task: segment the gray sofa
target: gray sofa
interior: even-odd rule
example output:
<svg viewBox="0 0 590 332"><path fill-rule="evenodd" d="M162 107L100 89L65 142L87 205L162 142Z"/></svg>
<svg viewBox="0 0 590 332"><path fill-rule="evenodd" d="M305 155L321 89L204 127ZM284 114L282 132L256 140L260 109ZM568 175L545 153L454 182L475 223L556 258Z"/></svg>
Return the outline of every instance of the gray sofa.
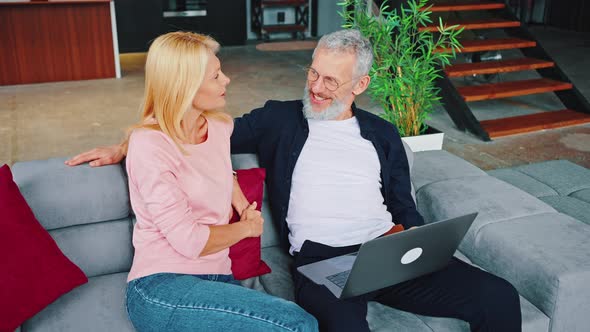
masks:
<svg viewBox="0 0 590 332"><path fill-rule="evenodd" d="M411 175L419 210L428 223L478 210L479 215L460 246L458 257L509 280L520 291L523 320L523 330L527 332L549 331L554 332L589 331L590 324L590 226L570 216L558 212L551 206L524 191L498 179L446 151L416 152ZM134 331L125 313L124 300L127 273L132 261L133 251L131 240L133 217L130 210L125 172L120 165L92 169L86 165L72 168L63 165L63 159L15 163L12 168L15 180L42 225L48 230L64 253L85 272L89 279L88 283L64 295L20 327L21 331ZM244 281L247 286L292 300L293 294L290 273L291 257L279 248L275 229L265 200L262 211L267 221L262 239L262 256L274 272ZM468 324L454 319L425 317L396 310L370 302L368 318L372 331L468 331ZM235 169L257 167L256 157L252 155L234 155L233 160ZM586 188L590 191L590 175Z"/></svg>

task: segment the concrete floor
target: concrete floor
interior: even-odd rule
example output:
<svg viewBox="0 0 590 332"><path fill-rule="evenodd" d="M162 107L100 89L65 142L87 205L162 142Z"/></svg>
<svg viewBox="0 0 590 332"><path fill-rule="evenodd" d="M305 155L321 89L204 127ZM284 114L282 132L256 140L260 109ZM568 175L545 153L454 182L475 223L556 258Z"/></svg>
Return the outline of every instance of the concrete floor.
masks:
<svg viewBox="0 0 590 332"><path fill-rule="evenodd" d="M0 164L55 157L69 156L96 146L117 143L123 137L125 128L138 120L140 103L143 92L143 70L144 54L125 54L120 57L124 78L0 87ZM484 142L469 134L458 131L444 110L439 109L431 117L430 124L445 132L444 148L484 169L493 169L546 160L565 159L590 168L590 125L580 126L521 135ZM236 117L262 105L268 99L299 99L303 92L305 76L301 68L310 63L311 51L276 52L260 52L252 45L223 48L220 55L224 72L232 79L228 92L227 112ZM586 97L590 99L590 59L583 57L590 49L590 35L537 27L532 29L538 38ZM513 98L473 104L477 118L483 119L564 108L551 93L529 97ZM379 113L379 108L364 94L357 100L360 107Z"/></svg>

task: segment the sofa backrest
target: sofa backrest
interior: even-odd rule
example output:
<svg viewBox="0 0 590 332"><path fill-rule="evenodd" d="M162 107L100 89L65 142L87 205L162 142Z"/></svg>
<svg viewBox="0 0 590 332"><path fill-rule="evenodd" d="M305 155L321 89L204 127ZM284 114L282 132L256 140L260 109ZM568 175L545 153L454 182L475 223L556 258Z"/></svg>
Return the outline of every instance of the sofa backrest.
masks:
<svg viewBox="0 0 590 332"><path fill-rule="evenodd" d="M133 249L131 241L133 226L126 173L123 165L115 165L93 168L85 164L74 168L64 165L65 157L51 159L15 163L12 168L14 179L41 225L48 230L63 252L90 277L120 272L129 271L133 257ZM268 196L265 185L262 212L265 222L265 229L261 241L262 248L279 245L279 237L270 212ZM233 169L245 169L259 167L258 159L255 154L234 154L232 158ZM408 146L404 143L411 169L414 156Z"/></svg>
<svg viewBox="0 0 590 332"><path fill-rule="evenodd" d="M120 165L92 168L87 165L73 167L65 166L63 157L54 159L14 163L12 168L13 176L24 197L42 226L47 229L65 255L71 259L89 277L129 271L133 256L133 249L131 241L132 225L126 176Z"/></svg>
<svg viewBox="0 0 590 332"><path fill-rule="evenodd" d="M410 176L412 173L413 166L414 162L414 154L409 145L402 139L402 141L406 155L409 167L410 172ZM414 201L416 204L416 195L414 185L412 181L411 184L411 194Z"/></svg>

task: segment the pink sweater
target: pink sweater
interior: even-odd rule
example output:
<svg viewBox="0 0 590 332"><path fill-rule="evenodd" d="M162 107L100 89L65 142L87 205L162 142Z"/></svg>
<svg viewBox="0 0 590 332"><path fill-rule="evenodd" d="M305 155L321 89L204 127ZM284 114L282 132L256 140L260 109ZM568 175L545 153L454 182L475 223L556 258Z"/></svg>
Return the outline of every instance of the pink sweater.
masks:
<svg viewBox="0 0 590 332"><path fill-rule="evenodd" d="M205 256L200 256L210 234L209 225L227 225L230 212L233 181L230 154L230 138L234 123L226 123L213 119L208 119L208 137L206 141L197 145L183 144L188 155L184 155L167 135L159 131L143 129L135 130L130 137L126 165L129 178L129 187L131 204L137 218L133 233L133 244L135 248L135 254L128 281L153 274L163 272L189 274L231 274L231 262L228 255L229 249Z"/></svg>

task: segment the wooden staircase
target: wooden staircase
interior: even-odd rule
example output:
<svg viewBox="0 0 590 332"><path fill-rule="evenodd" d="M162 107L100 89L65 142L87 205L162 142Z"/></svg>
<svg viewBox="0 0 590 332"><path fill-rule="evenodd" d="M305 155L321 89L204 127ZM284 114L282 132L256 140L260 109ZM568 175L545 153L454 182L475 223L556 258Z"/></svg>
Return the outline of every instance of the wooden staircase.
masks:
<svg viewBox="0 0 590 332"><path fill-rule="evenodd" d="M520 96L549 92L571 89L574 86L570 83L541 78L543 79L537 79L505 82L462 87L457 88L458 91L463 97L468 102Z"/></svg>
<svg viewBox="0 0 590 332"><path fill-rule="evenodd" d="M500 28L507 28L518 27L522 24L518 21L499 19L479 19L477 20L449 20L444 23L449 26L457 26L457 28L463 28L467 30L489 29ZM431 24L424 27L422 27L418 30L422 31L426 30L434 32L438 31L438 24Z"/></svg>
<svg viewBox="0 0 590 332"><path fill-rule="evenodd" d="M445 68L445 71L448 77L461 77L471 75L477 75L501 73L529 70L552 67L554 66L554 62L525 57L525 58L481 62L458 64Z"/></svg>
<svg viewBox="0 0 590 332"><path fill-rule="evenodd" d="M459 63L445 67L443 76L438 81L444 106L457 127L461 130L467 130L487 141L498 137L561 127L590 123L590 104L540 45L528 30L501 1L466 1L459 3L439 3L434 0L430 11L439 12L493 11L495 18L471 20L448 20L443 22L448 25L456 25L467 30L496 29L504 29L508 36L504 38L467 40L462 41L462 53L494 51L520 49L525 56L521 58L468 63ZM469 102L536 94L540 93L555 93L567 109L484 121L478 121L469 107ZM450 79L464 76L506 73L535 70L542 78L456 87ZM437 23L420 28L421 31L438 31ZM452 52L445 48L436 50L438 52Z"/></svg>

